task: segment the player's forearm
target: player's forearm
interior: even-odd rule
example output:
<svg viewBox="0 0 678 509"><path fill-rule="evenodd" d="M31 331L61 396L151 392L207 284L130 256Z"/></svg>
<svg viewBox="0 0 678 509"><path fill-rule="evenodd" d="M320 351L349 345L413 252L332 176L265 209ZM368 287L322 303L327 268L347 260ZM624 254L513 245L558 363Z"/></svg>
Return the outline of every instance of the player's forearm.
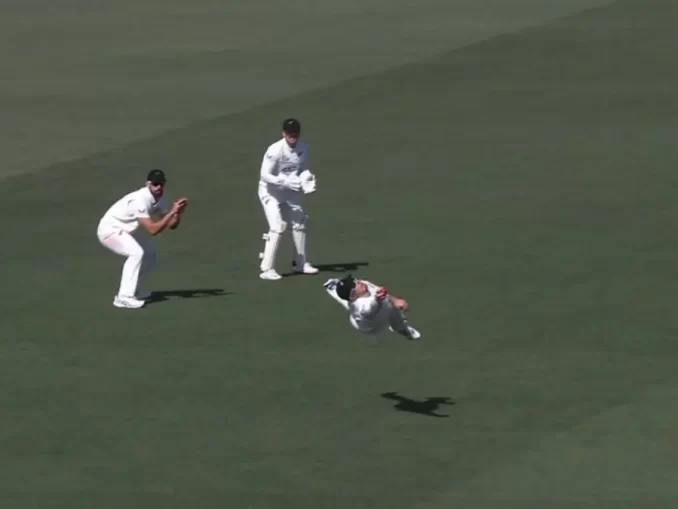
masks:
<svg viewBox="0 0 678 509"><path fill-rule="evenodd" d="M149 226L149 234L153 236L157 235L166 229L169 225L172 220L177 214L172 212L165 214L162 218L157 221L152 222Z"/></svg>
<svg viewBox="0 0 678 509"><path fill-rule="evenodd" d="M260 176L261 180L269 184L280 185L283 181L283 176L274 174L277 164L276 159L270 159L265 156L261 166L260 172Z"/></svg>
<svg viewBox="0 0 678 509"><path fill-rule="evenodd" d="M262 170L261 175L261 180L269 184L276 185L280 185L282 184L284 180L282 176L273 175L272 173L264 172Z"/></svg>

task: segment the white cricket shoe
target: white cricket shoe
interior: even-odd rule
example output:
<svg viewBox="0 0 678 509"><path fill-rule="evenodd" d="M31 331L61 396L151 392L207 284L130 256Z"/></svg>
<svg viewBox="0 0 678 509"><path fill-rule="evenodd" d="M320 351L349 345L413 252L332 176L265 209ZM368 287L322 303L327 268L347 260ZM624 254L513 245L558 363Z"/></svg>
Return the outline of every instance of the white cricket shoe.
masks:
<svg viewBox="0 0 678 509"><path fill-rule="evenodd" d="M293 270L297 273L310 275L311 274L316 274L320 271L318 269L307 262L305 262L302 267L300 267L296 264L293 265Z"/></svg>
<svg viewBox="0 0 678 509"><path fill-rule="evenodd" d="M273 281L274 280L279 280L283 277L281 275L277 273L274 269L271 269L260 273L260 279Z"/></svg>
<svg viewBox="0 0 678 509"><path fill-rule="evenodd" d="M406 331L394 331L393 327L389 327L389 331L395 332L411 340L418 340L422 337L418 330L408 325Z"/></svg>
<svg viewBox="0 0 678 509"><path fill-rule="evenodd" d="M146 301L135 298L137 297L121 296L116 296L114 299L113 304L115 307L122 308L135 309L143 307Z"/></svg>
<svg viewBox="0 0 678 509"><path fill-rule="evenodd" d="M410 339L414 340L418 340L422 337L421 336L420 332L416 329L410 326L407 327L407 328Z"/></svg>

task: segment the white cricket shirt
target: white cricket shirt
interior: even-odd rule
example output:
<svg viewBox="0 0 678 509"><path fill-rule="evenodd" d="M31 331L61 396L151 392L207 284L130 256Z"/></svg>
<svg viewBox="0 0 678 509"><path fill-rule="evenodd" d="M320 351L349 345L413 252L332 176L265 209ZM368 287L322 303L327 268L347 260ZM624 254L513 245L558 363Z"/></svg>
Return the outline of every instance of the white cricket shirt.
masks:
<svg viewBox="0 0 678 509"><path fill-rule="evenodd" d="M124 196L114 203L105 213L99 222L98 231L102 232L114 230L122 230L132 234L139 226L138 218L148 218L158 214L163 214L169 211L166 199L164 196L157 200L146 186L143 187Z"/></svg>
<svg viewBox="0 0 678 509"><path fill-rule="evenodd" d="M285 140L282 138L268 147L264 155L261 166L259 184L259 194L272 196L283 201L300 193L281 186L284 180L291 175L299 176L303 171L309 169L308 145L300 139L295 148L290 147Z"/></svg>
<svg viewBox="0 0 678 509"><path fill-rule="evenodd" d="M382 301L377 300L376 293L379 287L369 281L361 280L368 286L369 294L358 298L353 301L349 302L348 310L350 315L350 319L359 330L366 333L377 333L389 324L389 315L392 309L390 302L387 298Z"/></svg>

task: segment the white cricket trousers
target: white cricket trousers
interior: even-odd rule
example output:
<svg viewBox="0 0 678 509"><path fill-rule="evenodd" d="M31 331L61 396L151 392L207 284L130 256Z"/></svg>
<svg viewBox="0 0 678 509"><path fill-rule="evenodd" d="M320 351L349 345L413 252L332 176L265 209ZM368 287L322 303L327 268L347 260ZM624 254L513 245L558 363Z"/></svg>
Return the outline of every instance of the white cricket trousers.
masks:
<svg viewBox="0 0 678 509"><path fill-rule="evenodd" d="M389 300L385 300L382 304L382 308L379 312L379 318L374 322L369 325L367 329L361 327L352 315L348 318L353 328L360 332L370 335L380 334L389 326L394 332L401 333L407 330L407 320L405 313L396 308Z"/></svg>
<svg viewBox="0 0 678 509"><path fill-rule="evenodd" d="M116 254L126 257L122 271L118 293L118 297L133 297L138 293L143 277L154 267L156 254L153 244L147 236L140 232L129 233L118 229L97 231L100 243L106 248Z"/></svg>

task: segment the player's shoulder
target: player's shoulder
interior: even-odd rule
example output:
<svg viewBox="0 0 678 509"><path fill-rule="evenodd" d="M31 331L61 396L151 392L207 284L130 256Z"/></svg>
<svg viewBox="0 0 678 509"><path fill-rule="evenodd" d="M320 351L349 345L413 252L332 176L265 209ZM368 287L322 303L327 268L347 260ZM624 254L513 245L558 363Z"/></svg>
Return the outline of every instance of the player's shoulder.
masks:
<svg viewBox="0 0 678 509"><path fill-rule="evenodd" d="M153 201L153 196L150 191L146 186L140 188L133 192L133 193L137 198L150 201Z"/></svg>
<svg viewBox="0 0 678 509"><path fill-rule="evenodd" d="M277 157L282 153L284 140L281 139L271 144L267 147L265 155L268 157L272 158Z"/></svg>
<svg viewBox="0 0 678 509"><path fill-rule="evenodd" d="M147 187L143 187L131 192L127 196L127 201L135 203L137 205L141 205L150 206L154 201L154 199Z"/></svg>
<svg viewBox="0 0 678 509"><path fill-rule="evenodd" d="M123 195L117 200L120 202L129 202L136 199L140 196L140 189L136 189L132 191L129 191Z"/></svg>

